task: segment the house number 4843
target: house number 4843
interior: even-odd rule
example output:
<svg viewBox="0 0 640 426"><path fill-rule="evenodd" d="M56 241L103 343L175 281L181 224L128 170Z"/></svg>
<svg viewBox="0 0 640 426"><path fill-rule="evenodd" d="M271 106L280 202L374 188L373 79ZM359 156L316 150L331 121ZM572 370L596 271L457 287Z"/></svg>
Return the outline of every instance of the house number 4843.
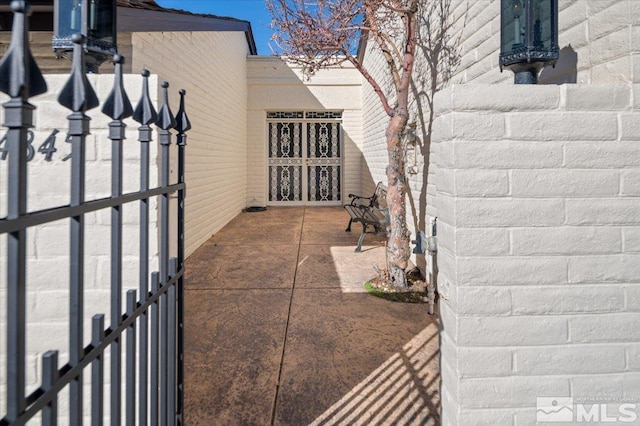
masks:
<svg viewBox="0 0 640 426"><path fill-rule="evenodd" d="M51 161L53 153L54 153L58 150L55 148L56 136L59 132L59 129L54 129L45 140L38 148L38 152L43 154L46 161ZM27 161L31 161L35 155L35 149L33 145L34 139L34 134L30 129L27 133ZM0 160L6 160L9 152L6 146L7 134L6 132L0 140Z"/></svg>

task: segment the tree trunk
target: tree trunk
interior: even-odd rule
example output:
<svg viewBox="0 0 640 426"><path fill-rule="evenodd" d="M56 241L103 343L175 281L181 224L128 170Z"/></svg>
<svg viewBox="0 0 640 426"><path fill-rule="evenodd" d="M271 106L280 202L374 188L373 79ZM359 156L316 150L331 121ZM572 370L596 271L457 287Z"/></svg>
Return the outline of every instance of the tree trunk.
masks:
<svg viewBox="0 0 640 426"><path fill-rule="evenodd" d="M406 114L395 114L390 120L386 133L389 161L387 172L387 203L390 220L386 253L390 284L397 289L407 289L406 269L410 255L409 234L406 223L406 201L405 162L402 144L402 135L408 120Z"/></svg>

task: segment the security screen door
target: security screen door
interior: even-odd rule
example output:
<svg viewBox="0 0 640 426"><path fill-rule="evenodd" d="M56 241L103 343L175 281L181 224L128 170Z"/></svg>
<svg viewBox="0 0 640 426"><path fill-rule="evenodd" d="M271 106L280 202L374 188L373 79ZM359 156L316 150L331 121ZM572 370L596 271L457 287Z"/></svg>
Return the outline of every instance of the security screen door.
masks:
<svg viewBox="0 0 640 426"><path fill-rule="evenodd" d="M271 205L341 205L342 161L341 112L324 112L284 112L268 113L269 173L269 201Z"/></svg>

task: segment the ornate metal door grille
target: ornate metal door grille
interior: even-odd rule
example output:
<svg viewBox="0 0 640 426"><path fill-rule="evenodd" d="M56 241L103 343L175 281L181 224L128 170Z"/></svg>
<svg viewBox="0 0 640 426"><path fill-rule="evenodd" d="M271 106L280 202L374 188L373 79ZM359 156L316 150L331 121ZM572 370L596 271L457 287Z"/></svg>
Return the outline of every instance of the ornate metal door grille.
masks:
<svg viewBox="0 0 640 426"><path fill-rule="evenodd" d="M287 122L269 124L269 142L270 194L270 201L276 201L283 202L292 201L296 202L302 200L302 170L303 158L301 138L302 138L301 123Z"/></svg>
<svg viewBox="0 0 640 426"><path fill-rule="evenodd" d="M341 153L340 122L313 122L307 124L307 160L308 182L308 201L340 202L341 198Z"/></svg>
<svg viewBox="0 0 640 426"><path fill-rule="evenodd" d="M102 425L104 420L104 393L109 392L111 424L118 425L123 417L127 424L155 425L182 424L183 402L183 352L184 198L185 194L184 163L186 132L191 127L184 111L184 91L181 91L180 109L176 121L168 106L168 83L163 83L163 101L157 114L148 95L147 71L143 71L144 81L142 98L134 111L122 86L122 58L115 55L116 68L114 88L101 110L113 120L109 125L112 153L111 197L85 201L85 142L90 130L86 111L98 106L98 100L84 73L83 37L76 34L72 71L69 81L59 96L59 102L70 110L68 140L71 144L71 201L69 205L27 213L28 129L32 127L32 107L28 98L47 92L46 84L30 52L27 20L29 4L25 1L14 1L12 5L14 16L11 44L0 65L0 90L12 98L4 104L8 171L8 216L0 220L0 234L7 235L7 306L0 308L7 311L6 384L6 412L0 420L0 425L23 425L39 414L42 425L56 425L58 421L58 395L69 388L68 418L71 425L83 425L84 383L90 382L90 410L93 425ZM65 219L70 221L69 292L69 363L58 365L58 350L50 350L41 357L42 381L36 390L26 396L26 373L27 247L27 235L32 227ZM104 314L93 315L91 344L84 346L84 271L85 215L107 208L111 213L111 324L105 329ZM138 203L140 213L140 262L139 297L130 289L126 296L126 308L122 310L122 205ZM125 127L122 120L132 115L141 125L139 129L141 176L139 192L122 194L122 147ZM149 273L149 199L159 197L160 223L160 271ZM149 189L149 145L153 122L159 129L161 186ZM177 258L169 258L169 195L177 192L178 202L178 249ZM172 127L178 131L178 184L169 185L169 150ZM106 348L110 348L110 375L108 389L103 382ZM123 364L121 350L123 341L127 342ZM127 403L122 407L123 392ZM122 380L122 369L127 380Z"/></svg>
<svg viewBox="0 0 640 426"><path fill-rule="evenodd" d="M341 203L342 170L342 161L341 156L342 148L341 123L337 120L343 115L338 112L274 112L267 114L267 118L290 119L291 121L269 122L269 201L279 203Z"/></svg>

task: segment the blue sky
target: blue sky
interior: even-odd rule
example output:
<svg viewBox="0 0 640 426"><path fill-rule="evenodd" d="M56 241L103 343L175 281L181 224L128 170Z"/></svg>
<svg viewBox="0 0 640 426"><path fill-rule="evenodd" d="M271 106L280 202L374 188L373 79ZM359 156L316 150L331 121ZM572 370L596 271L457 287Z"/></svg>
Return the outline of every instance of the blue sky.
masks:
<svg viewBox="0 0 640 426"><path fill-rule="evenodd" d="M269 27L272 18L266 8L265 0L155 0L159 5L163 7L186 10L196 13L204 13L235 18L250 21L257 49L259 55L269 55L272 53L268 43L272 33Z"/></svg>

